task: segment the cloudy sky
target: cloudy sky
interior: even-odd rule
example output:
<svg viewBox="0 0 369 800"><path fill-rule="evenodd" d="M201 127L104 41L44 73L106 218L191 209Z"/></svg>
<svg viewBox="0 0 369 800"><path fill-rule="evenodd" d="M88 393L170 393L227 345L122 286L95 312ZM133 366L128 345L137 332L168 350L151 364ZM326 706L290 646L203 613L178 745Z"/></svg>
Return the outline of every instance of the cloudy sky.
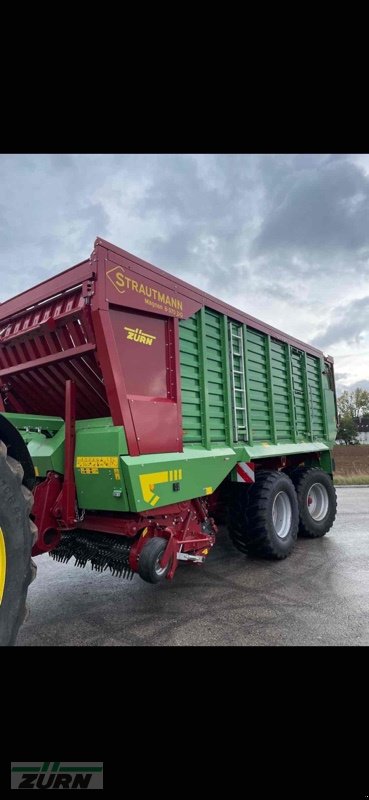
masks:
<svg viewBox="0 0 369 800"><path fill-rule="evenodd" d="M89 256L98 235L291 334L321 348L335 358L338 389L359 385L369 388L369 155L1 155L0 163L0 302Z"/></svg>

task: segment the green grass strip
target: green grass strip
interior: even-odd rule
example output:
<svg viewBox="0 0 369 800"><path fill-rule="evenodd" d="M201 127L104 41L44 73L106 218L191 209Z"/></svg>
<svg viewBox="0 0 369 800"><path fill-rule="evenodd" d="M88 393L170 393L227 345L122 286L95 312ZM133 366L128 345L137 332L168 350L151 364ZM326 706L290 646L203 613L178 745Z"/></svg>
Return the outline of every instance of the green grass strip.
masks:
<svg viewBox="0 0 369 800"><path fill-rule="evenodd" d="M341 485L364 485L369 484L369 475L358 475L334 475L334 484L338 486Z"/></svg>
<svg viewBox="0 0 369 800"><path fill-rule="evenodd" d="M60 773L65 772L101 772L103 768L101 767L64 767L60 769L59 770Z"/></svg>
<svg viewBox="0 0 369 800"><path fill-rule="evenodd" d="M67 767L51 770L54 772L59 771L60 773L83 772L101 772L103 768L101 767ZM30 773L46 772L47 770L34 767L15 767L11 769L14 772L32 772ZM60 762L55 762L56 764L60 764Z"/></svg>
<svg viewBox="0 0 369 800"><path fill-rule="evenodd" d="M40 771L40 768L34 767L14 767L13 769L12 767L12 772L29 772L36 773Z"/></svg>

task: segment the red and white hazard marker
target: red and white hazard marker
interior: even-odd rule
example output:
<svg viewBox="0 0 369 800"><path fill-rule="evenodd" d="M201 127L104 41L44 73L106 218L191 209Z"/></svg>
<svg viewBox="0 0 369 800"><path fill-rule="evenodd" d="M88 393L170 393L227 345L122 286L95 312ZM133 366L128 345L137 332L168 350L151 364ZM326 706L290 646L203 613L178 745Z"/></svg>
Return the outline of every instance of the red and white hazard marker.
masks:
<svg viewBox="0 0 369 800"><path fill-rule="evenodd" d="M237 482L251 483L255 483L255 469L254 462L241 462L236 465L237 478Z"/></svg>

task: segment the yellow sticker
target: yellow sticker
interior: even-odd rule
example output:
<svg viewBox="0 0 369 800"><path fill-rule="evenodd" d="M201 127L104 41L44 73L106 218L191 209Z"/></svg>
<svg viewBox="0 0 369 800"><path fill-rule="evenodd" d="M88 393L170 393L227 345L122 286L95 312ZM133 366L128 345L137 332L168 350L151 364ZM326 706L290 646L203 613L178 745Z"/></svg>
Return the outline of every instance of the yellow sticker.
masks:
<svg viewBox="0 0 369 800"><path fill-rule="evenodd" d="M205 487L204 490L204 494L207 495L212 494L213 490L212 487Z"/></svg>
<svg viewBox="0 0 369 800"><path fill-rule="evenodd" d="M80 470L81 474L90 474L99 475L99 469L97 468L81 468Z"/></svg>
<svg viewBox="0 0 369 800"><path fill-rule="evenodd" d="M119 469L115 468L114 470L114 474L115 480L120 480L120 473Z"/></svg>
<svg viewBox="0 0 369 800"><path fill-rule="evenodd" d="M4 591L6 575L6 550L4 536L2 530L0 526L0 606L2 601Z"/></svg>
<svg viewBox="0 0 369 800"><path fill-rule="evenodd" d="M36 465L34 468L36 478L37 477L39 477L40 473L39 474L39 469Z"/></svg>
<svg viewBox="0 0 369 800"><path fill-rule="evenodd" d="M107 271L106 275L120 294L125 292L125 280L124 269L119 266L115 266Z"/></svg>
<svg viewBox="0 0 369 800"><path fill-rule="evenodd" d="M182 469L177 469L179 470L170 470L169 473L169 481L180 481L182 478Z"/></svg>
<svg viewBox="0 0 369 800"><path fill-rule="evenodd" d="M144 333L141 328L135 328L135 329L125 326L124 325L124 330L127 331L127 339L133 341L141 343L147 345L151 346L153 342L157 337L149 333Z"/></svg>
<svg viewBox="0 0 369 800"><path fill-rule="evenodd" d="M168 483L174 481L178 481L182 480L182 469L175 470L163 471L159 472L139 475L140 484L143 497L146 503L155 506L161 497L155 493L155 486L158 484Z"/></svg>
<svg viewBox="0 0 369 800"><path fill-rule="evenodd" d="M118 457L106 456L90 456L86 457L78 456L76 460L76 468L80 469L84 468L103 469L118 469Z"/></svg>

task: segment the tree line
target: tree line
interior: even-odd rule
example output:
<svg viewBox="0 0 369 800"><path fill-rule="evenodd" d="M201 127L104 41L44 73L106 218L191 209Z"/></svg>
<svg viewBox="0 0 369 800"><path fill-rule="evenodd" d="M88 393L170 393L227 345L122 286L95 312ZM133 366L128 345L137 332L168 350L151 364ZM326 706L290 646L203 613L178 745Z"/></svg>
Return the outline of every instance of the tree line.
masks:
<svg viewBox="0 0 369 800"><path fill-rule="evenodd" d="M345 390L340 397L337 398L337 404L339 423L337 434L337 440L343 441L346 445L359 443L358 436L358 427L361 420L367 416L369 422L369 391L361 388L358 388L351 392Z"/></svg>

